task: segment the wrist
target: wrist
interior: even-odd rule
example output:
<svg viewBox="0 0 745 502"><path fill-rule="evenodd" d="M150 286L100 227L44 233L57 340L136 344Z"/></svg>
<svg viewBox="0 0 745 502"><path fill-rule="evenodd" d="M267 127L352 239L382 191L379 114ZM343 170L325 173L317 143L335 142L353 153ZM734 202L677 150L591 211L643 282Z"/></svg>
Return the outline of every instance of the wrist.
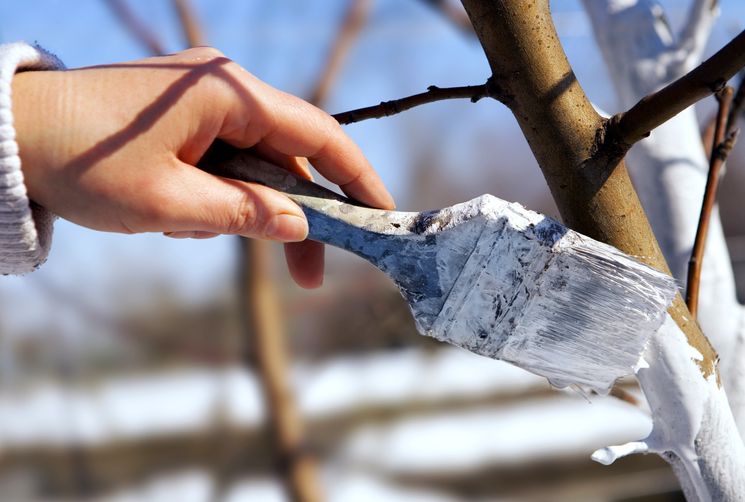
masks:
<svg viewBox="0 0 745 502"><path fill-rule="evenodd" d="M22 101L28 101L24 82L19 86L14 85L18 72L25 70L38 70L62 68L62 64L53 56L42 49L23 43L0 45L0 181L0 205L4 209L0 214L0 223L4 229L0 238L0 274L19 274L32 271L45 260L50 246L53 215L29 200L20 158L15 126L14 112L25 116L14 104L12 91L17 90Z"/></svg>

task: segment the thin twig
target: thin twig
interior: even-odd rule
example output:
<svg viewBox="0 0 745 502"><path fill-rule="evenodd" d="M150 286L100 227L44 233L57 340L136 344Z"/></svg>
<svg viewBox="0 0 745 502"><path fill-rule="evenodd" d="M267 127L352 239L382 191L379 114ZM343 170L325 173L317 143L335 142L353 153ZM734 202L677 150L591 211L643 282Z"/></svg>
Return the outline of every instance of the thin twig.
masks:
<svg viewBox="0 0 745 502"><path fill-rule="evenodd" d="M745 101L745 71L740 71L738 75L740 76L740 83L732 101L727 121L726 133L728 134L733 131L736 127L739 116L743 111L743 105ZM702 140L707 157L709 158L714 147L714 131L718 115L714 114L706 123L706 125L702 132Z"/></svg>
<svg viewBox="0 0 745 502"><path fill-rule="evenodd" d="M426 92L417 94L394 100L382 102L376 105L335 114L334 118L341 124L349 124L369 119L386 117L397 114L420 105L450 99L469 99L473 102L492 95L490 85L487 83L479 85L443 88L431 85Z"/></svg>
<svg viewBox="0 0 745 502"><path fill-rule="evenodd" d="M354 43L359 36L366 22L373 0L352 0L341 24L336 37L331 47L323 70L308 100L317 106L321 106L326 99Z"/></svg>
<svg viewBox="0 0 745 502"><path fill-rule="evenodd" d="M691 105L710 94L719 90L745 65L745 30L710 58L686 75L668 85L659 91L644 98L626 112L613 117L610 122L609 137L618 142L622 146L627 148L648 135L650 131L667 121Z"/></svg>
<svg viewBox="0 0 745 502"><path fill-rule="evenodd" d="M145 23L134 14L125 0L106 0L116 17L118 17L122 23L134 36L140 43L146 47L151 54L156 55L161 55L165 53L164 47L159 38L153 31L149 29Z"/></svg>
<svg viewBox="0 0 745 502"><path fill-rule="evenodd" d="M716 94L719 106L714 136L714 146L710 159L710 165L698 226L688 270L686 303L690 312L695 319L697 315L700 281L705 245L712 211L715 203L720 171L735 141L737 133L733 132L727 136L727 142L725 138L728 112L733 96L733 89L728 86Z"/></svg>
<svg viewBox="0 0 745 502"><path fill-rule="evenodd" d="M172 0L182 27L183 33L189 47L196 47L206 45L202 30L191 5L188 0Z"/></svg>
<svg viewBox="0 0 745 502"><path fill-rule="evenodd" d="M447 0L422 0L424 3L438 11L449 20L464 33L471 36L475 36L472 24L467 14L463 8Z"/></svg>

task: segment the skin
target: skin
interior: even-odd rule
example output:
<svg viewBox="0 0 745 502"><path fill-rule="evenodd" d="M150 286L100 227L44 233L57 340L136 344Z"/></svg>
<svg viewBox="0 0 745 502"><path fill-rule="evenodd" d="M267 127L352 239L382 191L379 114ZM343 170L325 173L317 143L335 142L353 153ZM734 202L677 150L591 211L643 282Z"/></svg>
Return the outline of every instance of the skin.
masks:
<svg viewBox="0 0 745 502"><path fill-rule="evenodd" d="M299 286L319 287L323 274L323 246L305 239L309 228L300 207L280 193L262 186L214 176L194 167L211 143L218 138L240 148L253 148L257 154L310 179L308 160L323 175L350 196L377 208L393 209L393 200L360 150L330 115L302 100L266 85L215 49L200 47L172 55L119 64L63 71L17 73L12 84L14 118L26 186L32 200L65 219L96 230L126 233L162 232L173 238L205 238L224 233L284 242L289 271Z"/></svg>

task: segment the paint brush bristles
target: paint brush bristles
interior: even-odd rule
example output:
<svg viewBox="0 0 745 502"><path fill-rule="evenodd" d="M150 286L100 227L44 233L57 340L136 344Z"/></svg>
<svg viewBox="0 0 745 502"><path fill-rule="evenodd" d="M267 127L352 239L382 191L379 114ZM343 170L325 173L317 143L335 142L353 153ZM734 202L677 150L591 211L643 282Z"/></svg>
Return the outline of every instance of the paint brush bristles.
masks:
<svg viewBox="0 0 745 502"><path fill-rule="evenodd" d="M665 311L675 294L676 288L673 279L633 259L614 248L571 231L557 222L514 203L507 203L491 196L484 196L473 201L449 208L449 212L468 215L467 220L481 220L482 232L434 322L419 323L420 330L426 334L486 356L505 360L545 377L558 387L576 384L602 392L608 390L616 379L633 372L648 339L663 323ZM441 226L437 231L441 235L448 231Z"/></svg>

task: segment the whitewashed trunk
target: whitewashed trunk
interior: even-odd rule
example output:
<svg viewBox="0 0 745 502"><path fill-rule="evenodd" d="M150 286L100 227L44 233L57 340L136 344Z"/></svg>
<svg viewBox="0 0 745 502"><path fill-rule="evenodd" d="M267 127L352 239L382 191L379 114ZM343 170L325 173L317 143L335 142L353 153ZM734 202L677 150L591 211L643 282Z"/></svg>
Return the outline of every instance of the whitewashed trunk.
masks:
<svg viewBox="0 0 745 502"><path fill-rule="evenodd" d="M622 453L649 450L658 452L671 461L689 500L740 500L745 493L745 453L724 394L715 381L703 378L689 346L677 328L668 326L652 340L647 356L650 367L637 375L653 412L655 427L651 437ZM694 0L686 24L678 35L674 34L659 5L647 0L583 0L619 98L619 110L628 109L641 98L680 77L699 64L712 23L717 14L717 4L711 0ZM708 164L694 111L688 109L657 129L632 149L627 158L633 181L673 274L683 287L702 202ZM744 309L736 300L734 278L718 212L712 216L702 274L699 323L720 354L722 379L741 432L745 432L745 373L740 370L745 354L743 349ZM612 458L616 449L603 452Z"/></svg>

